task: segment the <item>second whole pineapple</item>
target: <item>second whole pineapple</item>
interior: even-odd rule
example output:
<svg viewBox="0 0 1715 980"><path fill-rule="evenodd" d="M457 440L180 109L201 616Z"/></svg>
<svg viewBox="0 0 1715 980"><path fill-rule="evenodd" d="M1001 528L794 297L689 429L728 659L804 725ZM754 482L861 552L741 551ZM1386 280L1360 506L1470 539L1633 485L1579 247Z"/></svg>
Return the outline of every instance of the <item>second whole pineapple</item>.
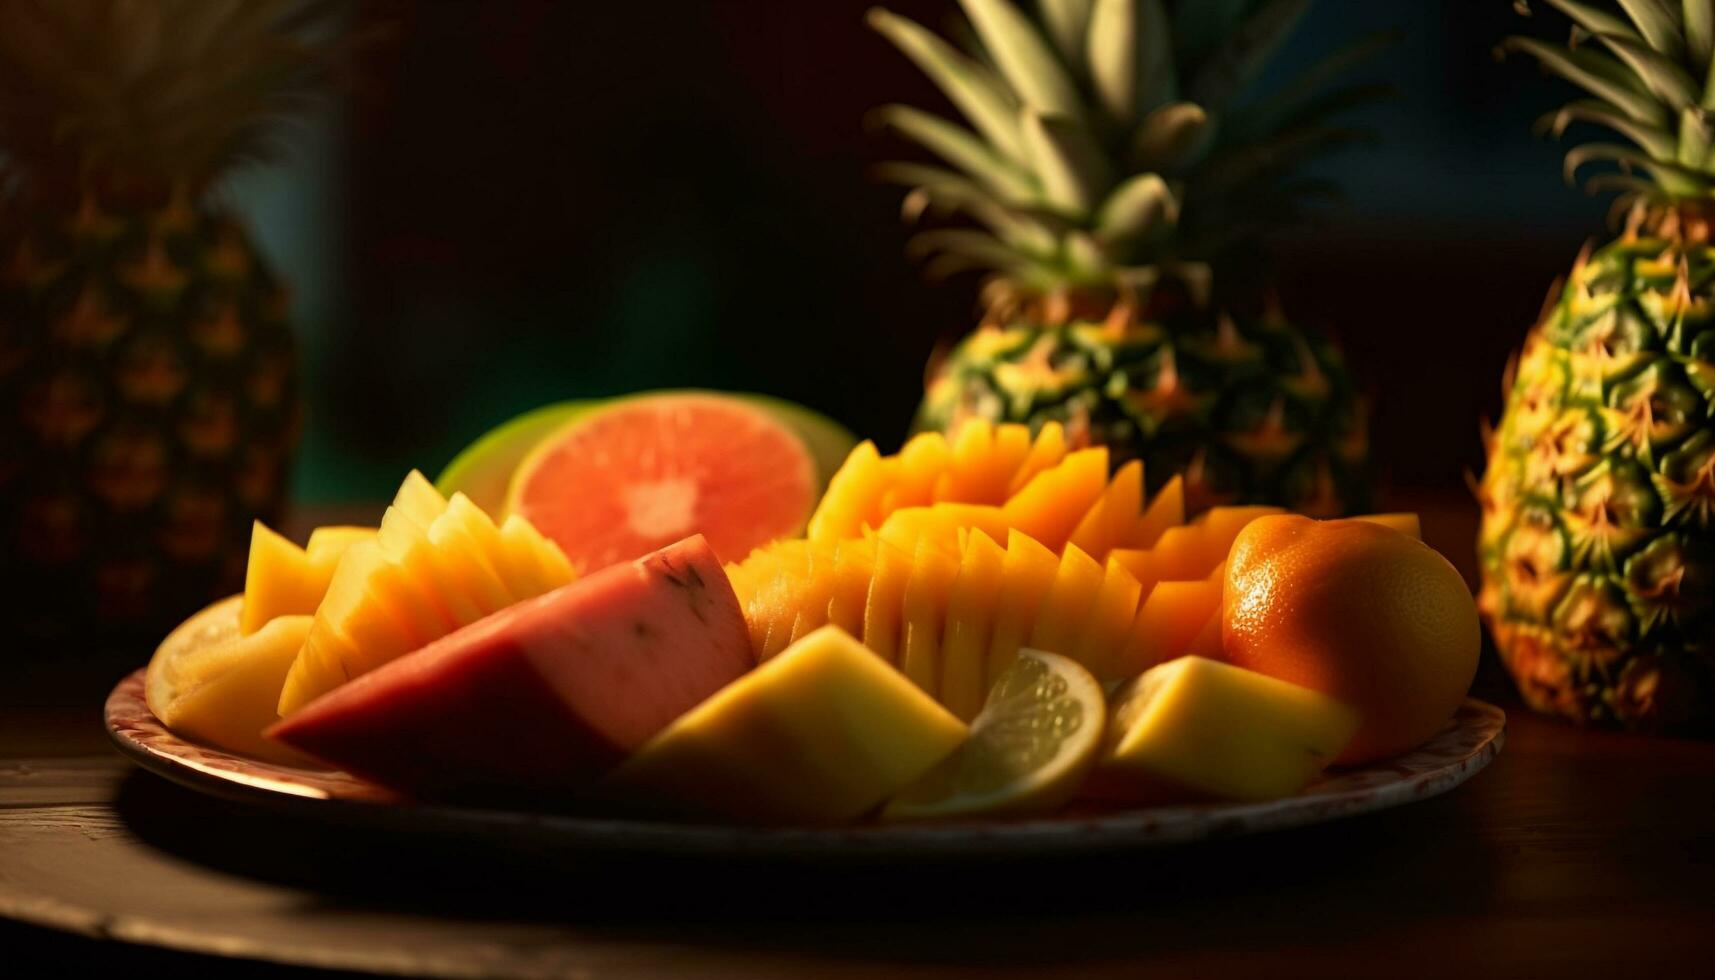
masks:
<svg viewBox="0 0 1715 980"><path fill-rule="evenodd" d="M913 107L886 106L878 118L951 165L889 164L882 173L910 186L906 215L963 213L980 227L930 229L913 240L934 274L984 271L982 324L933 366L916 427L951 430L969 416L1032 425L1058 420L1076 441L1110 445L1116 462L1142 458L1152 489L1183 472L1191 509L1236 502L1272 503L1327 517L1364 508L1370 491L1364 404L1338 350L1321 335L1290 323L1252 278L1229 274L1260 229L1296 218L1303 203L1326 188L1292 173L1306 156L1356 136L1330 119L1375 90L1322 91L1325 78L1375 49L1363 41L1265 98L1245 99L1248 87L1308 6L1307 0L1256 0L1234 3L1146 0L1044 0L1028 12L1008 0L962 0L974 40L967 55L912 21L878 9L870 21L933 79L970 123L970 129Z"/></svg>
<svg viewBox="0 0 1715 980"><path fill-rule="evenodd" d="M1579 24L1571 51L1531 38L1512 38L1507 47L1527 53L1596 96L1571 103L1551 118L1557 129L1575 120L1605 125L1637 144L1585 144L1566 155L1569 171L1590 160L1619 160L1629 171L1595 178L1593 188L1620 188L1630 215L1619 238L1582 254L1529 335L1508 385L1504 414L1488 441L1488 465L1479 489L1483 518L1478 546L1483 582L1478 602L1504 662L1532 707L1576 720L1651 730L1709 729L1715 722L1715 129L1715 3L1606 5L1549 0Z"/></svg>

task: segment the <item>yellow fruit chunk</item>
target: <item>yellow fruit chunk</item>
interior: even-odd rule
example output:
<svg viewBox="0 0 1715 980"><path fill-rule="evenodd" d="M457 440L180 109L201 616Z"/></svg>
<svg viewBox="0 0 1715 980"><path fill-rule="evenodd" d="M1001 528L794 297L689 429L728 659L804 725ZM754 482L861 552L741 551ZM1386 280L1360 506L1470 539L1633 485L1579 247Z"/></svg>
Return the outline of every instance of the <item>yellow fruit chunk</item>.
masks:
<svg viewBox="0 0 1715 980"><path fill-rule="evenodd" d="M879 522L880 515L876 513L883 495L891 484L898 461L882 458L873 442L865 441L854 448L834 475L807 527L807 538L818 541L843 539L859 535L867 522Z"/></svg>
<svg viewBox="0 0 1715 980"><path fill-rule="evenodd" d="M1066 455L1068 450L1063 428L1058 422L1047 422L1039 430L1027 454L1014 473L1008 487L1009 498L1030 484L1037 474L1058 465Z"/></svg>
<svg viewBox="0 0 1715 980"><path fill-rule="evenodd" d="M1357 713L1327 695L1203 657L1184 657L1152 668L1116 693L1110 714L1106 747L1089 789L1092 795L1149 802L1213 799L1258 802L1289 796L1300 791L1342 750L1358 728Z"/></svg>
<svg viewBox="0 0 1715 980"><path fill-rule="evenodd" d="M1119 654L1126 641L1142 595L1142 585L1118 562L1110 560L1105 569L1101 584L1089 609L1070 656L1088 669L1100 680L1123 676L1118 668Z"/></svg>
<svg viewBox="0 0 1715 980"><path fill-rule="evenodd" d="M1208 580L1168 581L1156 584L1138 610L1116 669L1118 676L1134 676L1156 665L1183 655L1197 636L1221 610L1222 583Z"/></svg>
<svg viewBox="0 0 1715 980"><path fill-rule="evenodd" d="M939 695L942 704L962 720L969 721L981 710L986 695L985 684L988 650L1002 586L1006 551L985 533L975 532L969 538L963 551L958 575L949 594L945 628L941 648L941 669Z"/></svg>
<svg viewBox="0 0 1715 980"><path fill-rule="evenodd" d="M1119 545L1128 548L1150 548L1167 529L1185 524L1185 496L1182 476L1174 476L1150 502L1148 506L1126 537L1120 541Z"/></svg>
<svg viewBox="0 0 1715 980"><path fill-rule="evenodd" d="M901 618L904 594L914 562L914 554L884 542L878 542L874 573L867 592L862 638L865 645L888 663L898 664L900 660Z"/></svg>
<svg viewBox="0 0 1715 980"><path fill-rule="evenodd" d="M375 529L351 527L320 528L312 532L309 547L302 549L257 520L253 525L247 568L243 609L240 616L240 632L247 635L255 632L272 619L284 615L305 615L313 613L322 600L340 558L349 546L359 541L374 539Z"/></svg>
<svg viewBox="0 0 1715 980"><path fill-rule="evenodd" d="M576 574L560 549L515 514L500 527L460 493L447 502L415 471L405 481L372 540L360 540L346 547L278 697L278 713L284 716L339 685L517 601L547 592L571 581Z"/></svg>
<svg viewBox="0 0 1715 980"><path fill-rule="evenodd" d="M1355 520L1382 525L1422 541L1421 522L1418 514L1409 512L1396 512L1364 515L1353 518Z"/></svg>
<svg viewBox="0 0 1715 980"><path fill-rule="evenodd" d="M1104 578L1104 567L1075 547L1067 546L1055 577L1042 603L1030 634L1029 647L1065 656L1072 655L1088 618L1089 611L1097 597Z"/></svg>
<svg viewBox="0 0 1715 980"><path fill-rule="evenodd" d="M900 666L905 676L931 697L937 697L941 670L940 649L949 597L959 570L959 561L931 542L923 542L917 549L911 574L903 596L903 630Z"/></svg>
<svg viewBox="0 0 1715 980"><path fill-rule="evenodd" d="M858 819L916 780L965 740L966 726L838 627L828 626L816 631L720 691L658 734L608 778L617 795L682 814L759 823L835 823Z"/></svg>
<svg viewBox="0 0 1715 980"><path fill-rule="evenodd" d="M938 819L1051 813L1071 800L1101 749L1106 710L1102 689L1090 673L1068 658L1026 648L995 684L963 745L887 805L882 814L884 819Z"/></svg>
<svg viewBox="0 0 1715 980"><path fill-rule="evenodd" d="M1108 481L1108 455L1105 446L1070 453L1059 464L1036 475L1027 485L1008 500L1003 509L1009 524L1055 551L1060 550L1084 517L1101 499Z"/></svg>
<svg viewBox="0 0 1715 980"><path fill-rule="evenodd" d="M1014 475L1029 453L1031 441L1028 427L1015 424L994 425L986 420L973 419L961 424L952 441L952 455L948 468L936 485L935 500L997 505L1004 503Z"/></svg>
<svg viewBox="0 0 1715 980"><path fill-rule="evenodd" d="M1123 540L1139 520L1143 504L1144 471L1141 462L1133 460L1122 466L1094 506L1090 508L1071 533L1068 543L1076 546L1092 556L1105 556Z"/></svg>
<svg viewBox="0 0 1715 980"><path fill-rule="evenodd" d="M899 471L896 482L883 500L883 512L888 513L901 508L925 505L933 502L935 488L950 462L950 451L944 437L939 432L927 432L913 437L903 447L898 457Z"/></svg>
<svg viewBox="0 0 1715 980"><path fill-rule="evenodd" d="M1003 539L1011 526L1003 509L990 505L955 503L939 503L931 506L913 507L896 510L884 520L876 536L906 550L913 551L921 540L928 539L948 551L957 551L960 531L979 530L995 539Z"/></svg>
<svg viewBox="0 0 1715 980"><path fill-rule="evenodd" d="M192 616L167 636L151 659L146 676L146 699L151 711L169 728L181 736L253 757L275 761L304 763L309 760L262 735L263 730L278 720L275 708L286 675L309 631L310 615L285 615L273 618L251 635L239 632L241 595L219 601Z"/></svg>
<svg viewBox="0 0 1715 980"><path fill-rule="evenodd" d="M1203 577L1225 556L1213 557L1208 548L1203 528L1195 525L1186 525L1167 529L1151 549L1151 568L1159 580L1183 580Z"/></svg>
<svg viewBox="0 0 1715 980"><path fill-rule="evenodd" d="M1214 507L1197 518L1197 524L1203 531L1206 554L1210 559L1205 573L1224 560L1239 532L1253 521L1263 517L1286 513L1282 508L1267 506L1234 506L1230 507Z"/></svg>
<svg viewBox="0 0 1715 980"><path fill-rule="evenodd" d="M789 643L794 643L828 622L828 609L835 582L834 574L836 557L833 552L812 550L810 554L810 562L797 611L791 625Z"/></svg>
<svg viewBox="0 0 1715 980"><path fill-rule="evenodd" d="M1009 534L1003 570L1003 581L995 614L995 620L986 661L985 684L1000 676L1011 664L1020 649L1025 646L1034 627L1038 612L1058 573L1059 561L1052 551L1020 532L1014 531Z"/></svg>
<svg viewBox="0 0 1715 980"><path fill-rule="evenodd" d="M835 559L834 580L828 603L828 621L850 634L862 635L868 591L876 563L877 545L875 539L848 539L838 543Z"/></svg>

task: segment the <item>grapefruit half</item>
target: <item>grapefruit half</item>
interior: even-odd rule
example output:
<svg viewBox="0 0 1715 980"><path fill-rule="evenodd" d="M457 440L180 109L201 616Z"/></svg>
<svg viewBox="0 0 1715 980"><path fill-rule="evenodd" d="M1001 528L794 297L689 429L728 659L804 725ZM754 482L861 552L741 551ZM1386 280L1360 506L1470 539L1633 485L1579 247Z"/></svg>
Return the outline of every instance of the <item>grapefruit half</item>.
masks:
<svg viewBox="0 0 1715 980"><path fill-rule="evenodd" d="M520 463L509 488L507 507L558 543L569 559L587 572L644 555L691 535L702 534L724 562L741 558L757 545L801 531L817 498L817 470L813 456L792 427L752 402L712 393L666 393L622 400L596 412L580 415L544 440Z"/></svg>

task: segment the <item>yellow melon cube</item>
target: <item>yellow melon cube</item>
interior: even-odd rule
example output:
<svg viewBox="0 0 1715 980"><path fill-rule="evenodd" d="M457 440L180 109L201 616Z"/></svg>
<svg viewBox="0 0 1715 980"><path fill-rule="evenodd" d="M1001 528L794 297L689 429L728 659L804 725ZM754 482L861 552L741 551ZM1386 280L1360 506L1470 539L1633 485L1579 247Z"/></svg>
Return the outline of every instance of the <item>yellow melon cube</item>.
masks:
<svg viewBox="0 0 1715 980"><path fill-rule="evenodd" d="M1021 532L1014 531L1009 534L1003 570L1003 581L986 661L984 690L1009 667L1016 658L1018 650L1025 646L1034 627L1038 612L1058 573L1060 562L1053 552Z"/></svg>
<svg viewBox="0 0 1715 980"><path fill-rule="evenodd" d="M1129 677L1184 654L1192 642L1221 607L1222 583L1205 579L1192 581L1166 581L1156 584L1138 610L1116 668L1118 676Z"/></svg>
<svg viewBox="0 0 1715 980"><path fill-rule="evenodd" d="M1068 546L1061 558L1057 572L1042 602L1026 646L1069 657L1074 655L1078 639L1086 625L1089 611L1097 598L1104 576L1104 567L1075 546Z"/></svg>
<svg viewBox="0 0 1715 980"><path fill-rule="evenodd" d="M1088 787L1092 795L1156 802L1207 799L1259 802L1289 796L1302 790L1344 747L1357 730L1357 713L1326 695L1203 657L1183 657L1156 667L1132 681L1113 698L1105 752Z"/></svg>
<svg viewBox="0 0 1715 980"><path fill-rule="evenodd" d="M985 679L987 656L1001 591L1006 552L994 539L979 531L970 535L962 552L959 573L949 594L941 651L940 700L955 716L968 723L980 711L986 699Z"/></svg>
<svg viewBox="0 0 1715 980"><path fill-rule="evenodd" d="M860 818L921 776L964 741L967 726L836 626L819 629L709 698L657 735L610 776L607 784L618 795L673 812L747 822L838 823Z"/></svg>

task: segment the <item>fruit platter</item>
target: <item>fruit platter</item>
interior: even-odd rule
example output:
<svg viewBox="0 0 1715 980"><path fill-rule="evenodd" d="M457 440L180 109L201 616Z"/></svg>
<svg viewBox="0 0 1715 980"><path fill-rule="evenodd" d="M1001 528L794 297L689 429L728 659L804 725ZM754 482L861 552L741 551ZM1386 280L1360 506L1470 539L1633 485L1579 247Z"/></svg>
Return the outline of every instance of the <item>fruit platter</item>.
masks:
<svg viewBox="0 0 1715 980"><path fill-rule="evenodd" d="M1454 787L1492 759L1504 738L1501 712L1467 697L1480 650L1476 608L1462 577L1422 541L1411 513L1319 521L1266 505L1214 506L1191 516L1178 474L1151 493L1141 460L1112 465L1109 446L1076 441L1055 421L1037 427L975 418L913 436L892 456L806 410L751 396L675 390L536 412L485 437L433 482L412 471L376 525L316 527L301 546L259 522L253 528L244 590L191 615L109 698L106 721L116 744L145 767L200 790L324 818L498 834L546 834L571 844L691 851L977 853L1154 845L1321 821L1420 799Z"/></svg>

